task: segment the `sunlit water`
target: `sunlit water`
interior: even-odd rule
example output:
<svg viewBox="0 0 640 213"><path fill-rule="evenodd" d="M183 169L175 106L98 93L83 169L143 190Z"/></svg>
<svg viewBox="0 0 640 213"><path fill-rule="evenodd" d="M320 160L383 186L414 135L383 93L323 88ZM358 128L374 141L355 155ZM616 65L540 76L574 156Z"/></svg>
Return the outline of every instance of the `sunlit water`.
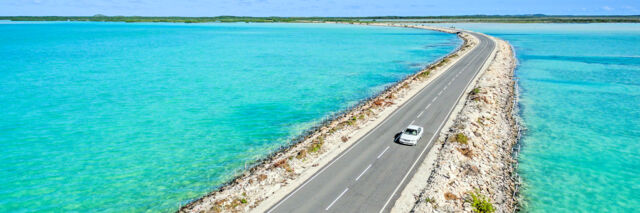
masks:
<svg viewBox="0 0 640 213"><path fill-rule="evenodd" d="M519 172L523 176L524 186L525 210L533 212L637 212L640 207L640 24L444 24L487 33L506 40L514 46L519 62L516 75L520 80L522 116L528 130L522 142Z"/></svg>
<svg viewBox="0 0 640 213"><path fill-rule="evenodd" d="M0 147L0 212L79 211L139 212L144 211L175 211L180 203L199 197L229 179L246 164L266 155L320 120L380 91L383 87L417 71L423 66L455 49L462 42L454 35L415 29L319 24L167 24L0 22Z"/></svg>

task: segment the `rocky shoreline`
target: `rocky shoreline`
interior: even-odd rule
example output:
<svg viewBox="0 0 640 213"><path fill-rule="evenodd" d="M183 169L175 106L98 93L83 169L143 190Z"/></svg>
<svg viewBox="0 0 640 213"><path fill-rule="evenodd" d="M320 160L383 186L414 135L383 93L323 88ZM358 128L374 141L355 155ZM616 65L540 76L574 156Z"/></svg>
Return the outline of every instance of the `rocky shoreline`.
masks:
<svg viewBox="0 0 640 213"><path fill-rule="evenodd" d="M392 212L470 212L493 209L497 212L515 212L518 207L517 195L519 182L515 170L517 163L512 154L519 137L519 124L515 105L517 96L513 77L516 61L511 46L503 40L493 38L497 45L496 52L487 69L477 77L464 99L458 104L459 109L452 122L441 132L436 144L420 167L395 204Z"/></svg>
<svg viewBox="0 0 640 213"><path fill-rule="evenodd" d="M417 73L408 77L385 90L375 97L363 102L350 110L316 128L293 145L279 151L218 189L180 208L177 212L263 212L301 184L334 158L349 147L367 132L376 126L396 109L450 66L476 46L479 40L469 34L462 32L457 34L464 42L458 49L439 60ZM453 29L415 26L413 27L452 33L458 33ZM395 26L400 25L372 24L374 25Z"/></svg>

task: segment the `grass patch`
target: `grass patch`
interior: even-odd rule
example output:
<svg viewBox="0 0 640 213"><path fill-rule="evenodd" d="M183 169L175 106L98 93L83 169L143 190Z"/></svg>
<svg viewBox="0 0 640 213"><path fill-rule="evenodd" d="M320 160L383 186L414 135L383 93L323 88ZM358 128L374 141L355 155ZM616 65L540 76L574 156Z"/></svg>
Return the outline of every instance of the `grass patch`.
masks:
<svg viewBox="0 0 640 213"><path fill-rule="evenodd" d="M468 137L462 133L459 133L455 135L455 137L456 141L462 144L467 144L468 142Z"/></svg>
<svg viewBox="0 0 640 213"><path fill-rule="evenodd" d="M495 209L489 199L484 196L484 195L480 194L478 190L475 191L477 192L472 192L470 193L471 197L471 206L473 207L473 211L475 212L482 213L491 213L495 212Z"/></svg>

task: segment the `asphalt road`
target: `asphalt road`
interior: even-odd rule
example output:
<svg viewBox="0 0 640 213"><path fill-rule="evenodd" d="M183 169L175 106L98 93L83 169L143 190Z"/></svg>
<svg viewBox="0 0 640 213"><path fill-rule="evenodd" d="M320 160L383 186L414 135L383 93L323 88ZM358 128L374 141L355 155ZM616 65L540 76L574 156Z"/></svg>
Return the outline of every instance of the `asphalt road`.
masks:
<svg viewBox="0 0 640 213"><path fill-rule="evenodd" d="M419 162L422 162L433 145L435 138L450 115L461 96L487 60L495 47L495 42L483 35L471 33L481 41L477 47L461 59L393 113L380 124L342 153L283 199L270 208L269 212L389 212L398 197L417 169ZM394 137L410 124L415 124L424 127L424 134L416 146L406 146L394 142Z"/></svg>

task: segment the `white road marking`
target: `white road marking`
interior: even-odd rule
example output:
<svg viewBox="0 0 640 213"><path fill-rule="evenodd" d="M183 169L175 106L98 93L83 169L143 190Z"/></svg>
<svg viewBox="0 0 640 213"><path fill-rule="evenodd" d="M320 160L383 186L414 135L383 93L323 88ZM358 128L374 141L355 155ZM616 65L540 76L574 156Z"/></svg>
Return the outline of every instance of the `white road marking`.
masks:
<svg viewBox="0 0 640 213"><path fill-rule="evenodd" d="M385 150L382 151L377 157L378 160L390 147L388 145L385 149Z"/></svg>
<svg viewBox="0 0 640 213"><path fill-rule="evenodd" d="M435 134L433 134L427 145L412 165L401 181L397 186L379 212L382 213L385 209L386 207L394 196L397 191L402 185L403 183L406 179L427 149L432 142L433 138L437 135L438 135L441 130L442 127L448 119L444 119L441 123ZM473 80L478 75L479 71L474 74L472 79L469 80L463 91L464 91L468 88L470 84ZM450 109L450 110L446 117L447 118L450 116L453 111L453 110L457 104L454 104ZM484 60L482 64L478 69L478 70L484 67L484 65L489 60ZM460 98L466 93L462 92L459 96L456 102L456 103L460 101ZM481 55L477 55L470 60L472 61L479 57ZM475 47L474 50L477 48L479 47ZM488 55L487 59L490 57ZM468 65L464 67L466 68Z"/></svg>
<svg viewBox="0 0 640 213"><path fill-rule="evenodd" d="M438 94L439 97L442 93L444 91L442 90L441 90ZM434 98L434 100L435 100L435 99Z"/></svg>
<svg viewBox="0 0 640 213"><path fill-rule="evenodd" d="M431 101L434 102L436 101L438 97L436 97Z"/></svg>
<svg viewBox="0 0 640 213"><path fill-rule="evenodd" d="M411 125L416 121L414 120L409 124Z"/></svg>
<svg viewBox="0 0 640 213"><path fill-rule="evenodd" d="M452 82L450 81L447 85L448 86L449 84L450 86ZM446 86L445 87L446 89Z"/></svg>
<svg viewBox="0 0 640 213"><path fill-rule="evenodd" d="M371 164L369 164L367 168L354 180L357 181L358 181L361 176L373 165Z"/></svg>
<svg viewBox="0 0 640 213"><path fill-rule="evenodd" d="M347 192L349 188L346 188L329 206L326 206L328 207L324 210L329 210L330 207L339 199Z"/></svg>
<svg viewBox="0 0 640 213"><path fill-rule="evenodd" d="M449 87L447 86L446 86L442 89L445 90Z"/></svg>
<svg viewBox="0 0 640 213"><path fill-rule="evenodd" d="M425 107L425 110L429 108L431 105L431 103L429 104Z"/></svg>
<svg viewBox="0 0 640 213"><path fill-rule="evenodd" d="M418 114L417 118L420 118L424 111L421 111L420 114Z"/></svg>

